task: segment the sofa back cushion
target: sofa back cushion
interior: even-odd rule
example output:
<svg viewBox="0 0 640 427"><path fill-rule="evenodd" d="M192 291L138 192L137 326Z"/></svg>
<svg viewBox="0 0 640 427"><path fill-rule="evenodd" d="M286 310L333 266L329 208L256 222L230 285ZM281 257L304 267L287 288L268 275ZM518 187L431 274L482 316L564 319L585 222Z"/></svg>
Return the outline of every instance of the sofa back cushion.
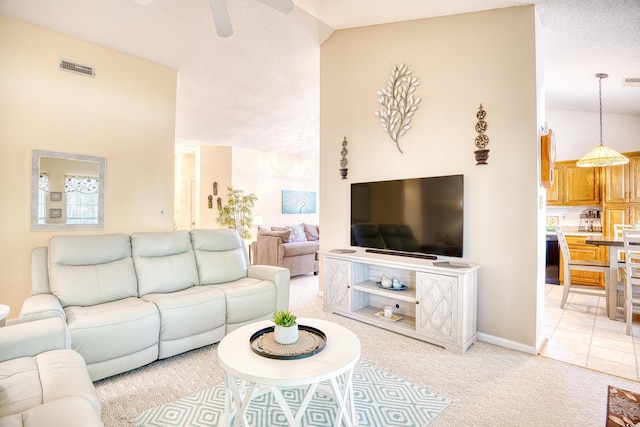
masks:
<svg viewBox="0 0 640 427"><path fill-rule="evenodd" d="M314 225L303 223L304 231L306 236L306 240L309 241L318 241L319 239L319 227L318 225Z"/></svg>
<svg viewBox="0 0 640 427"><path fill-rule="evenodd" d="M188 231L176 231L172 232L157 232L137 233L131 234L131 239L133 258L138 281L138 292L140 296L152 293L168 293L182 290L198 284L198 274L194 254L192 248L190 236Z"/></svg>
<svg viewBox="0 0 640 427"><path fill-rule="evenodd" d="M131 245L129 236L125 234L109 234L105 235L67 236L53 236L49 242L49 283L51 291L60 301L63 307L72 305L87 306L137 296L137 281L131 253Z"/></svg>
<svg viewBox="0 0 640 427"><path fill-rule="evenodd" d="M248 254L237 231L232 229L197 229L190 232L198 270L200 284L218 284L237 280L247 276Z"/></svg>

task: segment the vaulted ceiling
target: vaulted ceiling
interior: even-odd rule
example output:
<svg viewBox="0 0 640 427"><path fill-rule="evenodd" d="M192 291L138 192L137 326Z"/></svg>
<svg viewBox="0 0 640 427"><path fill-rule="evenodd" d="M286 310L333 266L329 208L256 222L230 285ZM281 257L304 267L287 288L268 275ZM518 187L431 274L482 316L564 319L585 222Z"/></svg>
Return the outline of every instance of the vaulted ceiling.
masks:
<svg viewBox="0 0 640 427"><path fill-rule="evenodd" d="M422 18L441 16L535 3L544 28L546 97L547 107L587 111L598 111L596 72L608 73L610 77L603 81L603 107L606 113L640 115L640 83L635 87L623 86L623 78L640 78L640 1L636 0L534 0L530 1L508 0L293 0L295 6L292 13L285 15L255 0L226 0L235 34L227 38L217 37L208 0L158 0L144 7L131 0L0 0L0 14L178 69L176 140L179 144L231 145L317 158L319 138L319 47L335 30ZM83 58L64 58L81 62Z"/></svg>

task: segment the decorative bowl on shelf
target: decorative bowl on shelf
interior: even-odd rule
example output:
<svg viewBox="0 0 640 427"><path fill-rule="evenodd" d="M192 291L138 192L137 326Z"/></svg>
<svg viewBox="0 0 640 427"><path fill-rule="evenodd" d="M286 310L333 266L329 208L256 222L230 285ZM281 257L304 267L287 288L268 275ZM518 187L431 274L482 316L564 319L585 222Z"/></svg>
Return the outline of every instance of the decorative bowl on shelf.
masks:
<svg viewBox="0 0 640 427"><path fill-rule="evenodd" d="M391 288L393 283L392 280L384 276L383 276L380 281L381 287L386 288Z"/></svg>
<svg viewBox="0 0 640 427"><path fill-rule="evenodd" d="M399 287L387 286L383 286L381 282L376 282L376 285L381 288L384 289L396 291L403 291L407 289L409 288L407 286L403 284Z"/></svg>

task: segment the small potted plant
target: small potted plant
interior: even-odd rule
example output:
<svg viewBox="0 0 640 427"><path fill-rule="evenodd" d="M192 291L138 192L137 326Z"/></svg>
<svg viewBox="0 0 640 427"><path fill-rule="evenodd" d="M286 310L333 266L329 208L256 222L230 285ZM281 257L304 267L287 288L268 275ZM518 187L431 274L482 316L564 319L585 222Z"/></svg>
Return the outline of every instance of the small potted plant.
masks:
<svg viewBox="0 0 640 427"><path fill-rule="evenodd" d="M298 327L296 321L297 317L287 310L279 310L274 313L273 317L273 321L275 325L274 330L274 339L280 344L291 344L297 342L298 338Z"/></svg>

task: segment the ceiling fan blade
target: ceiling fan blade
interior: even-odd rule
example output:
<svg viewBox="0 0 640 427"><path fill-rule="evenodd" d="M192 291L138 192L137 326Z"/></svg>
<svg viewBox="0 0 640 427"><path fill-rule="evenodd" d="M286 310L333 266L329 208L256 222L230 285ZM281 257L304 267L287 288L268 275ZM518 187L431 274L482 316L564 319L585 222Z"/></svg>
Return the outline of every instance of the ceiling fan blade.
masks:
<svg viewBox="0 0 640 427"><path fill-rule="evenodd" d="M225 0L209 0L217 33L219 37L227 37L232 36L233 32L229 15Z"/></svg>
<svg viewBox="0 0 640 427"><path fill-rule="evenodd" d="M262 3L275 9L282 13L287 14L293 11L293 4L292 0L257 0Z"/></svg>

